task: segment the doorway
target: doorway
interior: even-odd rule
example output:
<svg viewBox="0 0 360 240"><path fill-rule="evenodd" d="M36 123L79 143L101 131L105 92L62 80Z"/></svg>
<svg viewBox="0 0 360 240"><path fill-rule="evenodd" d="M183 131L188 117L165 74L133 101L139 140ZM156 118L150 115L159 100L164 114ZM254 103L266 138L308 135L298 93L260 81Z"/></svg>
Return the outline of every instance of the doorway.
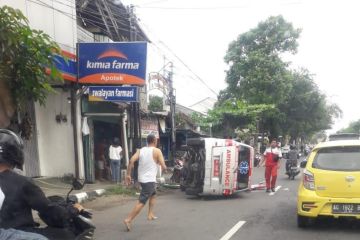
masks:
<svg viewBox="0 0 360 240"><path fill-rule="evenodd" d="M109 157L109 148L115 138L118 138L122 147L124 146L122 139L122 135L121 120L119 117L103 117L100 119L93 119L94 135L93 137L94 141L94 150L93 152L94 156L95 180L111 180L110 164ZM121 164L121 168L124 168L124 162L122 159Z"/></svg>

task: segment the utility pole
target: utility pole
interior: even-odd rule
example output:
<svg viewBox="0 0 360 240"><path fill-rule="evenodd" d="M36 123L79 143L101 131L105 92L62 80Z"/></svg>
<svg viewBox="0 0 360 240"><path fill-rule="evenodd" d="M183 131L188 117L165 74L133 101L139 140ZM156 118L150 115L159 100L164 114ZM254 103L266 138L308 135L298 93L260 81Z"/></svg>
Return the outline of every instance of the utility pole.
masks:
<svg viewBox="0 0 360 240"><path fill-rule="evenodd" d="M130 123L133 125L132 129L133 133L130 135L133 136L133 144L132 148L133 152L136 149L141 147L141 134L140 115L140 111L139 102L133 102L135 103L131 103L131 116L133 121ZM137 40L137 36L135 24L136 18L135 19L134 9L134 5L130 5L129 10L129 14L130 34L130 41L135 41Z"/></svg>
<svg viewBox="0 0 360 240"><path fill-rule="evenodd" d="M173 162L175 160L176 136L175 116L175 109L176 99L174 95L173 82L173 64L174 63L170 62L170 70L168 80L169 78L169 95L170 105L171 125L171 154Z"/></svg>

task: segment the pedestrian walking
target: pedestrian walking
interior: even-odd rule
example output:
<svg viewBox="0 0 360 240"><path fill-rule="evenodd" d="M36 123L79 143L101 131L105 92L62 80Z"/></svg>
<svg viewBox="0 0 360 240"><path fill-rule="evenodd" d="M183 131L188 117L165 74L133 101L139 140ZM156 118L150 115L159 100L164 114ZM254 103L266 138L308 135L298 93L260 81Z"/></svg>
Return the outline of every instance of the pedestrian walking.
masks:
<svg viewBox="0 0 360 240"><path fill-rule="evenodd" d="M128 167L127 172L126 183L129 184L131 183L131 173L135 162L138 161L139 162L138 169L138 180L141 186L141 192L138 201L132 210L124 221L127 231L131 231L131 224L134 219L140 212L143 208L149 199L149 207L147 216L148 220L154 220L157 218L154 214L153 210L154 210L156 190L156 177L159 164L164 172L167 168L164 159L163 155L160 149L156 148L157 144L157 140L155 135L151 134L147 136L147 146L142 148L135 153L131 158Z"/></svg>
<svg viewBox="0 0 360 240"><path fill-rule="evenodd" d="M121 175L120 169L122 153L122 147L120 146L120 142L119 138L114 138L113 143L110 145L109 150L109 156L111 169L112 181L116 183L120 183L121 178L120 173Z"/></svg>
<svg viewBox="0 0 360 240"><path fill-rule="evenodd" d="M275 192L275 190L277 175L278 170L280 167L280 160L282 156L281 150L277 147L277 142L274 138L271 142L270 146L266 149L263 155L263 159L260 165L261 166L263 166L265 161L265 172L266 188L266 192L271 192L269 191Z"/></svg>

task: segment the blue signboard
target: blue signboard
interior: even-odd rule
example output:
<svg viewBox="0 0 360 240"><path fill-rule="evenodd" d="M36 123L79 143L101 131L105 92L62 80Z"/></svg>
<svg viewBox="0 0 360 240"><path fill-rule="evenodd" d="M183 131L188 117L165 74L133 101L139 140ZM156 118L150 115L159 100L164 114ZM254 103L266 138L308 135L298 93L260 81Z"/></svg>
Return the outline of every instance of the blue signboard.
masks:
<svg viewBox="0 0 360 240"><path fill-rule="evenodd" d="M77 68L76 55L73 54L69 52L62 50L60 55L56 54L53 55L53 57L54 63L57 69L59 70L62 77L65 80L76 82L77 80ZM46 73L50 75L51 71L49 68L46 68Z"/></svg>
<svg viewBox="0 0 360 240"><path fill-rule="evenodd" d="M76 76L77 70L76 65L77 67L76 60L70 58L66 60L61 56L57 55L54 56L54 61L57 68L62 74L62 76L65 80L76 81Z"/></svg>
<svg viewBox="0 0 360 240"><path fill-rule="evenodd" d="M93 86L89 87L89 101L100 101L119 102L138 102L138 88L135 86Z"/></svg>
<svg viewBox="0 0 360 240"><path fill-rule="evenodd" d="M118 42L114 43L78 43L78 77L79 83L98 84L113 84L120 85L124 84L129 85L144 85L146 76L146 66L147 46L147 42Z"/></svg>

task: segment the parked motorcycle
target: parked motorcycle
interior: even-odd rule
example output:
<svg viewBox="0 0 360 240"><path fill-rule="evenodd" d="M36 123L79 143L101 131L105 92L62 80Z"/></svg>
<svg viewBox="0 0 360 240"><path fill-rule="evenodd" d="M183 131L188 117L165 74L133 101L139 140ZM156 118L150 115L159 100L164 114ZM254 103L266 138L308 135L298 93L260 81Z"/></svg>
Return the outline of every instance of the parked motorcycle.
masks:
<svg viewBox="0 0 360 240"><path fill-rule="evenodd" d="M180 183L182 175L182 171L183 171L184 164L183 160L179 159L176 159L175 161L175 165L174 167L172 176L170 178L171 183Z"/></svg>
<svg viewBox="0 0 360 240"><path fill-rule="evenodd" d="M84 240L93 239L94 233L96 226L91 222L92 215L88 210L83 209L74 216L69 221L66 225L66 229L72 232L75 236L74 240ZM68 209L72 209L72 205L76 202L70 198L70 193L74 190L79 190L83 188L84 184L80 183L77 179L73 179L72 186L65 199L61 196L56 195L47 197L53 203ZM48 225L54 226L55 223L50 222L51 220L45 215L39 214L39 217ZM51 231L51 229L48 230Z"/></svg>
<svg viewBox="0 0 360 240"><path fill-rule="evenodd" d="M256 167L260 164L262 157L260 153L258 151L255 155L254 160L254 167Z"/></svg>

